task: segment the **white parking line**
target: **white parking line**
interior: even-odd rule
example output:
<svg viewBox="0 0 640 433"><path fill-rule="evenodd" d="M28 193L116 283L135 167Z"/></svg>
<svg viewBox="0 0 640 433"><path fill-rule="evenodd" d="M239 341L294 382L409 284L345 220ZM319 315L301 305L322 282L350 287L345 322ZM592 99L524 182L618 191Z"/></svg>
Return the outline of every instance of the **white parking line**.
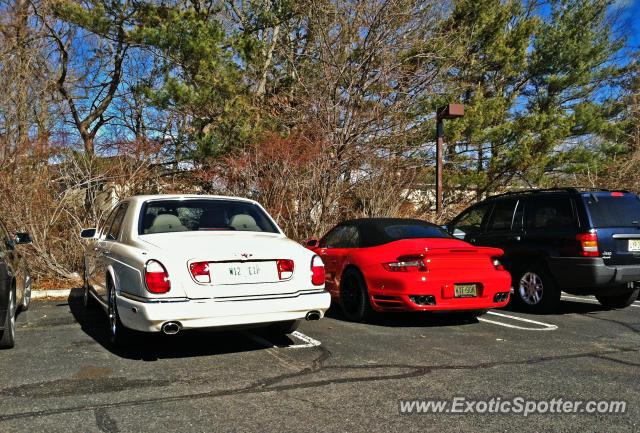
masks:
<svg viewBox="0 0 640 433"><path fill-rule="evenodd" d="M598 300L591 297L580 297L565 295L564 294L560 297L563 299L567 299L584 301L593 303L597 303L600 304ZM635 301L629 306L632 307L640 308L640 302L636 301Z"/></svg>
<svg viewBox="0 0 640 433"><path fill-rule="evenodd" d="M293 337L304 342L303 344L285 345L277 345L263 337L249 332L243 332L244 335L268 348L274 348L272 347L283 348L308 348L318 346L322 344L321 342L310 337L298 331L295 331L289 335Z"/></svg>
<svg viewBox="0 0 640 433"><path fill-rule="evenodd" d="M287 346L287 348L300 348L313 347L321 345L321 342L310 337L298 331L294 331L291 335L305 342L305 344L299 344L291 346Z"/></svg>
<svg viewBox="0 0 640 433"><path fill-rule="evenodd" d="M531 331L552 331L558 329L558 325L550 324L520 317L490 311L486 314L488 314L513 320L518 321L540 325L543 327L541 328L535 328L520 326L515 325L487 319L483 318L478 318L478 320L484 322L506 327L516 329Z"/></svg>

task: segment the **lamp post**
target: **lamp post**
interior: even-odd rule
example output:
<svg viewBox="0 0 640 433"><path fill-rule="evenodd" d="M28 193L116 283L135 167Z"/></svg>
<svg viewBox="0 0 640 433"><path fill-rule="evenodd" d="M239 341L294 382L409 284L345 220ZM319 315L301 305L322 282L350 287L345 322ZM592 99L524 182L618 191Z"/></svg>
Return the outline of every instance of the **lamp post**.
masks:
<svg viewBox="0 0 640 433"><path fill-rule="evenodd" d="M447 106L441 107L437 110L437 127L436 164L436 212L438 219L442 212L442 198L443 194L442 189L443 153L443 119L452 119L464 116L464 104L448 104Z"/></svg>

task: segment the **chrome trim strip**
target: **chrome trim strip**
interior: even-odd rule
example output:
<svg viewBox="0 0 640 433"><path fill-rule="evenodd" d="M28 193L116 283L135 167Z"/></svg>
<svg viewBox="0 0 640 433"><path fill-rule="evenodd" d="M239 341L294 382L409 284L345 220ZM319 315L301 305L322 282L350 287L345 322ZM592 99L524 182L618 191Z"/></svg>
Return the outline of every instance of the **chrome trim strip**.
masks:
<svg viewBox="0 0 640 433"><path fill-rule="evenodd" d="M120 292L120 296L125 298L139 302L148 303L176 303L187 302L190 300L187 298L145 298L125 292L121 290Z"/></svg>
<svg viewBox="0 0 640 433"><path fill-rule="evenodd" d="M640 234L614 234L611 236L615 239L640 239Z"/></svg>

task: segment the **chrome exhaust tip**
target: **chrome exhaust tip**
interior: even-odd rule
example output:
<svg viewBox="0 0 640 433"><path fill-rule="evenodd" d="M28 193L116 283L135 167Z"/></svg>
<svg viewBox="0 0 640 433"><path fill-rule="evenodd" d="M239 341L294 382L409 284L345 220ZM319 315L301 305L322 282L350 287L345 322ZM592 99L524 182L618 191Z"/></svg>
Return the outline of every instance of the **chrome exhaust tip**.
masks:
<svg viewBox="0 0 640 433"><path fill-rule="evenodd" d="M167 322L162 325L161 331L166 335L173 335L177 334L180 330L180 324L177 322Z"/></svg>
<svg viewBox="0 0 640 433"><path fill-rule="evenodd" d="M319 311L311 311L306 314L305 318L307 321L318 320L320 319L321 315Z"/></svg>

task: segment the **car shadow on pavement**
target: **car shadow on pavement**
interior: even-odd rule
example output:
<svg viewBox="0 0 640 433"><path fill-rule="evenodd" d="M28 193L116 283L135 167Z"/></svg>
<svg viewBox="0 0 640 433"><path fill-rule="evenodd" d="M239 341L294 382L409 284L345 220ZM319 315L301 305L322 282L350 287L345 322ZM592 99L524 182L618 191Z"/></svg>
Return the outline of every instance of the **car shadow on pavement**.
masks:
<svg viewBox="0 0 640 433"><path fill-rule="evenodd" d="M366 322L367 325L390 327L431 327L458 326L479 323L476 317L463 312L442 312L424 311L422 312L393 312L375 313L373 317ZM349 321L344 315L339 307L333 306L326 312L326 317L348 322Z"/></svg>
<svg viewBox="0 0 640 433"><path fill-rule="evenodd" d="M258 330L232 330L222 331L206 329L183 331L175 335L166 335L159 333L150 333L136 332L130 343L123 347L117 347L110 343L108 333L107 314L99 307L85 308L82 302L81 289L73 289L67 301L69 309L82 330L86 334L107 350L118 356L129 359L149 361L154 361L159 359L195 357L262 350L270 346L270 340L265 339L264 333ZM277 345L289 345L294 343L288 336L278 336Z"/></svg>
<svg viewBox="0 0 640 433"><path fill-rule="evenodd" d="M550 313L546 313L540 312L540 313L524 311L520 307L509 304L505 307L497 309L499 311L506 311L537 316L553 315L576 314L584 314L612 310L612 308L606 307L600 304L593 302L583 302L579 300L566 300L562 299L559 304L556 310Z"/></svg>

